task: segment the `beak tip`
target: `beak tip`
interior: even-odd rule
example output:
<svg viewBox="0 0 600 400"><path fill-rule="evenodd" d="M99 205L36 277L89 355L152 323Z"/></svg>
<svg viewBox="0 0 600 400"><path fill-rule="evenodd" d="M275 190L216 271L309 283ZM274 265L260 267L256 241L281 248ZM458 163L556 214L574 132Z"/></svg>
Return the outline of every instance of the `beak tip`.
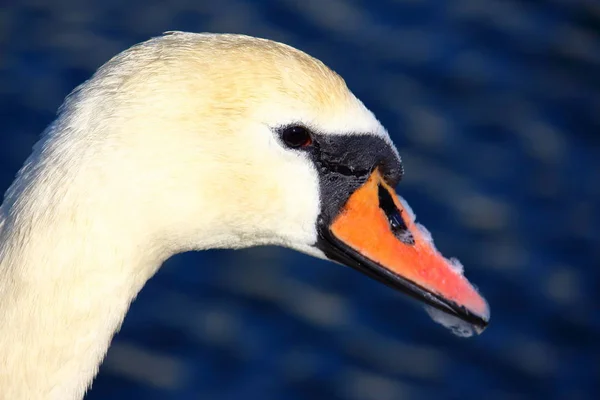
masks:
<svg viewBox="0 0 600 400"><path fill-rule="evenodd" d="M486 329L489 324L490 318L490 308L488 303L484 297L472 286L471 286L475 295L476 295L474 304L471 306L461 306L459 314L464 321L473 325L478 334L482 333Z"/></svg>
<svg viewBox="0 0 600 400"><path fill-rule="evenodd" d="M490 309L488 303L482 296L481 298L483 305L479 312L475 312L467 311L467 315L470 315L472 318L470 323L471 323L478 334L481 334L488 326L491 318L490 313Z"/></svg>

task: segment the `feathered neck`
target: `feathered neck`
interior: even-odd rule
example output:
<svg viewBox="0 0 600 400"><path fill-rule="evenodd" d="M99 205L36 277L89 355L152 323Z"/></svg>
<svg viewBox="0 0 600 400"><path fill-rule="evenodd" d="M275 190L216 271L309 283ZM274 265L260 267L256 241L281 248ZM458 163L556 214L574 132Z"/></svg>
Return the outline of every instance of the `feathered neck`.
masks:
<svg viewBox="0 0 600 400"><path fill-rule="evenodd" d="M55 399L65 400L81 398L93 378L115 332L122 322L130 303L142 287L169 254L165 249L155 246L153 232L139 214L142 206L106 168L97 168L98 159L82 142L64 140L66 132L50 132L37 146L7 193L4 204L0 208L0 389L0 399Z"/></svg>

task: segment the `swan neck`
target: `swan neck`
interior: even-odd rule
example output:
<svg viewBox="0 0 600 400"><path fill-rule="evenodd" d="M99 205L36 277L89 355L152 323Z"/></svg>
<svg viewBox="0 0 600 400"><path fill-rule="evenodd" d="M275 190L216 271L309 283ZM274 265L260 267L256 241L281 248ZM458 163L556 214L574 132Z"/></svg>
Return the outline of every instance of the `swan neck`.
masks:
<svg viewBox="0 0 600 400"><path fill-rule="evenodd" d="M138 232L138 227L98 208L88 209L83 203L74 208L68 197L64 196L64 204L57 203L40 207L30 204L27 198L13 198L0 208L0 386L0 399L80 399L92 381L116 331L120 326L130 304L146 281L151 277L167 255L152 248Z"/></svg>

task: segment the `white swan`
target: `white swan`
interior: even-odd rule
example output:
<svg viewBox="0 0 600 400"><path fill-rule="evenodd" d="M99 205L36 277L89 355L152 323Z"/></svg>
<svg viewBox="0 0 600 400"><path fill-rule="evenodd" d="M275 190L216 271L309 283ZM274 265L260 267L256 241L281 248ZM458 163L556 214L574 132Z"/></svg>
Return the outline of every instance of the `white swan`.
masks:
<svg viewBox="0 0 600 400"><path fill-rule="evenodd" d="M381 124L347 88L343 80L317 60L297 50L275 42L238 35L170 33L137 45L113 58L67 98L56 121L48 128L5 196L0 212L0 399L79 399L85 393L133 298L166 259L177 252L215 248L239 248L264 244L280 245L352 266L437 308L476 325L485 326L489 316L486 303L456 268L438 253L407 207L390 188L402 178L401 159Z"/></svg>

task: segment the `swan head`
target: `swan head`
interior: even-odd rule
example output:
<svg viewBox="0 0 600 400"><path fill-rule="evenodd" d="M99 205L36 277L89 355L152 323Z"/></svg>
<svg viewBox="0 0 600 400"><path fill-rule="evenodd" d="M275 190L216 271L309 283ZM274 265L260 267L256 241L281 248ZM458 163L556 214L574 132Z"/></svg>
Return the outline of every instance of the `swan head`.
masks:
<svg viewBox="0 0 600 400"><path fill-rule="evenodd" d="M237 35L171 33L131 48L112 59L70 96L65 105L61 124L86 127L84 146L95 143L94 150L82 150L90 160L101 154L105 169L112 168L114 174L96 185L121 185L122 196L111 201L122 209L119 219L137 215L146 222L145 230L173 252L210 248L238 248L266 244L279 245L350 266L433 307L482 328L489 319L488 305L455 266L438 253L425 229L416 223L408 205L392 189L402 180L403 162L383 126L347 87L342 78L313 57L280 43Z"/></svg>

